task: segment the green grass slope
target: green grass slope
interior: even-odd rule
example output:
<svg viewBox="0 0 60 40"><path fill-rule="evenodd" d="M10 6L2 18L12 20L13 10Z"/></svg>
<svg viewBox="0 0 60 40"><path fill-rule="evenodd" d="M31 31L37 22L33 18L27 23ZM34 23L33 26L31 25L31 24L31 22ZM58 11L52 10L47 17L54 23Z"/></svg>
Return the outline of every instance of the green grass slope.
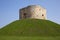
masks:
<svg viewBox="0 0 60 40"><path fill-rule="evenodd" d="M44 20L34 19L25 19L21 20L17 20L7 25L1 29L0 30L0 35L4 35L3 36L5 35L6 36L60 36L60 25L57 24L48 20Z"/></svg>

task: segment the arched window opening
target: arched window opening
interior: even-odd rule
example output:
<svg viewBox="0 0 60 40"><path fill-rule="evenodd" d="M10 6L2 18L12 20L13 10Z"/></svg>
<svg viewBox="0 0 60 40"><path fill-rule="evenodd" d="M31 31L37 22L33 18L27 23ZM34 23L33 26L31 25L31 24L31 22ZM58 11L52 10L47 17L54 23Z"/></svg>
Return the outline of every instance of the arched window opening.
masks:
<svg viewBox="0 0 60 40"><path fill-rule="evenodd" d="M44 14L41 15L44 16Z"/></svg>
<svg viewBox="0 0 60 40"><path fill-rule="evenodd" d="M23 14L24 16L25 19L27 16L27 14L26 13Z"/></svg>

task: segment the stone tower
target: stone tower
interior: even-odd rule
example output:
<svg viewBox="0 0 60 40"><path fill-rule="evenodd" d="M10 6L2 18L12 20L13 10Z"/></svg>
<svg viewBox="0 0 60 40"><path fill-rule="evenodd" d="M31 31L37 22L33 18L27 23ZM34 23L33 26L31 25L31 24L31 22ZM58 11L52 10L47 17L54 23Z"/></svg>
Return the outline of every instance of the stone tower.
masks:
<svg viewBox="0 0 60 40"><path fill-rule="evenodd" d="M24 19L28 18L35 19L46 19L46 9L38 5L32 5L28 6L19 10L19 19Z"/></svg>

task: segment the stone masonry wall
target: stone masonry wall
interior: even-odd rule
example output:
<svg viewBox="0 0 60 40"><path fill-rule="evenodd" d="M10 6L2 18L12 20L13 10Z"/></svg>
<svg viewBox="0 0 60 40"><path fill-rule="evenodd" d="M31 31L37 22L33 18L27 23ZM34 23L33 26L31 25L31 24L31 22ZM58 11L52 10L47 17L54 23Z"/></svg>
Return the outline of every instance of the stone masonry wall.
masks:
<svg viewBox="0 0 60 40"><path fill-rule="evenodd" d="M38 5L32 5L28 6L19 10L19 19L24 19L28 18L39 19L46 19L46 9Z"/></svg>

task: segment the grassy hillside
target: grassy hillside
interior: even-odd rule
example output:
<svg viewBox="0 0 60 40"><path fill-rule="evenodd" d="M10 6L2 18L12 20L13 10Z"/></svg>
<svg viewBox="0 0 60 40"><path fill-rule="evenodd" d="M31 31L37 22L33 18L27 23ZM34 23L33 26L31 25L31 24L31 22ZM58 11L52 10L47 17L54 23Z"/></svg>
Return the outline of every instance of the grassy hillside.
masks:
<svg viewBox="0 0 60 40"><path fill-rule="evenodd" d="M1 29L0 30L0 35L4 35L13 36L60 36L60 25L57 24L48 20L44 20L34 19L25 19L21 20L17 20L7 25Z"/></svg>

